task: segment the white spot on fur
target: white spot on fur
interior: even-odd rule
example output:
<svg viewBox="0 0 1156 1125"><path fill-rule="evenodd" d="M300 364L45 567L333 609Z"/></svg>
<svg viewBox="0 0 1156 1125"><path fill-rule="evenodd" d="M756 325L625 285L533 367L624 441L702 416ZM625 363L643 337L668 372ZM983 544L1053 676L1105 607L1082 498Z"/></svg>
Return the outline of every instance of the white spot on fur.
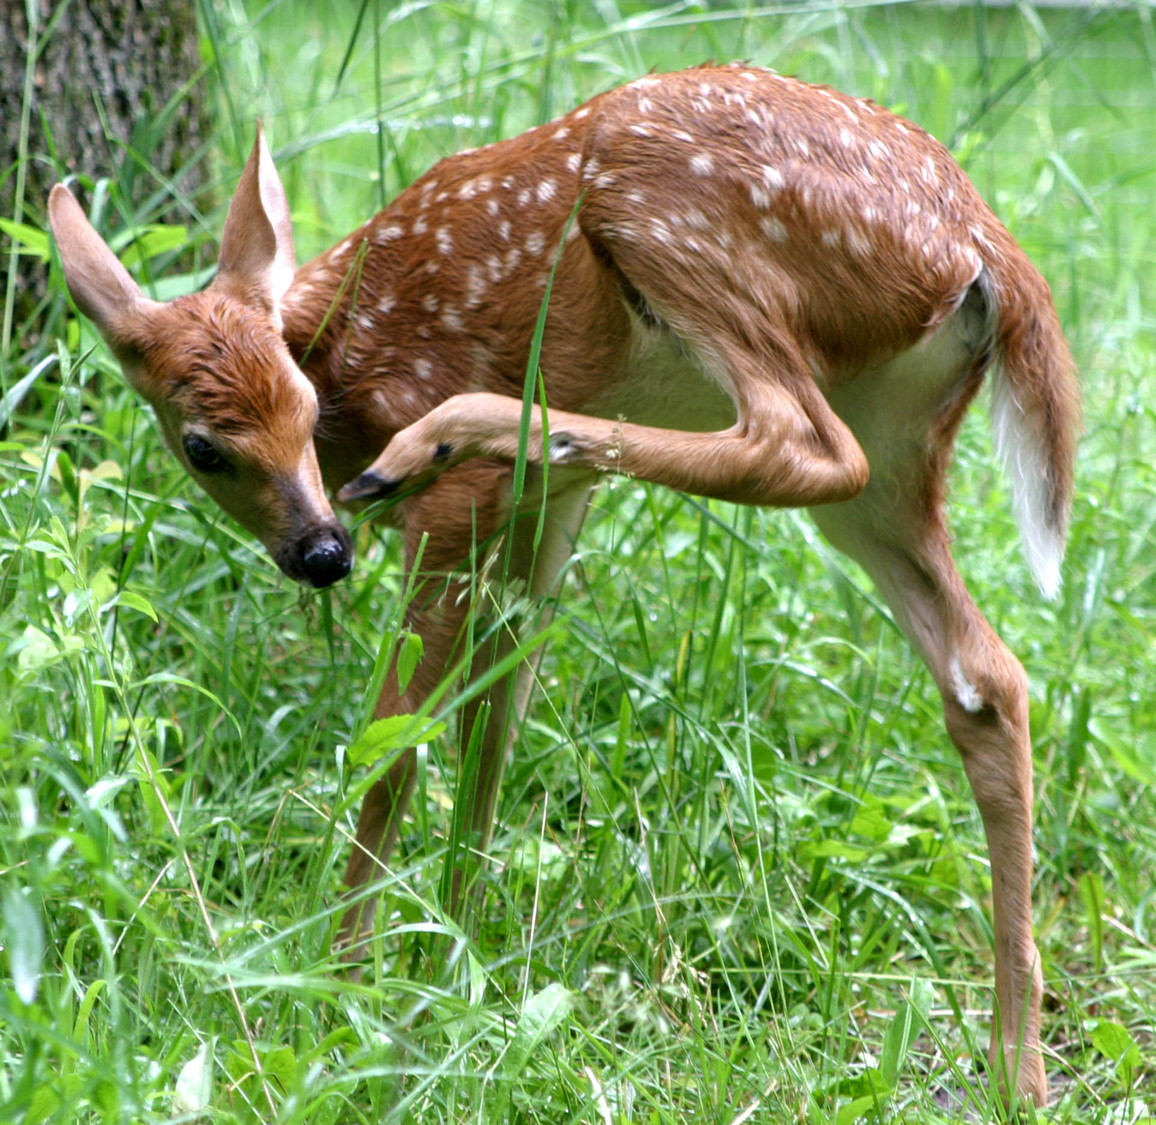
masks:
<svg viewBox="0 0 1156 1125"><path fill-rule="evenodd" d="M702 211L693 207L687 207L683 213L683 218L686 225L691 228L700 231L706 231L710 229L711 223Z"/></svg>
<svg viewBox="0 0 1156 1125"><path fill-rule="evenodd" d="M449 229L445 227L438 227L435 231L435 239L439 253L447 256L453 252L453 241L451 233Z"/></svg>
<svg viewBox="0 0 1156 1125"><path fill-rule="evenodd" d="M419 358L414 361L414 370L417 376L421 379L427 381L432 377L433 371L433 366L430 360L423 358Z"/></svg>
<svg viewBox="0 0 1156 1125"><path fill-rule="evenodd" d="M414 222L412 228L412 233L415 235L420 235L426 233L428 230L428 222L424 216L419 216Z"/></svg>
<svg viewBox="0 0 1156 1125"><path fill-rule="evenodd" d="M854 147L855 143L855 139L849 129L843 126L840 130L840 143L846 148Z"/></svg>
<svg viewBox="0 0 1156 1125"><path fill-rule="evenodd" d="M581 153L577 152L572 152L565 161L567 170L573 173L577 171L581 162Z"/></svg>
<svg viewBox="0 0 1156 1125"><path fill-rule="evenodd" d="M588 116L589 112L590 112L589 107L584 107L575 112L574 116L576 120L581 120Z"/></svg>
<svg viewBox="0 0 1156 1125"><path fill-rule="evenodd" d="M821 232L820 239L823 245L829 248L836 249L842 245L842 233L837 229L828 229Z"/></svg>
<svg viewBox="0 0 1156 1125"><path fill-rule="evenodd" d="M785 243L789 237L788 229L782 221L774 216L767 216L762 219L760 224L764 234L774 243Z"/></svg>
<svg viewBox="0 0 1156 1125"><path fill-rule="evenodd" d="M695 175L704 178L710 176L714 170L714 161L710 154L706 153L698 153L693 156L690 161L690 166Z"/></svg>
<svg viewBox="0 0 1156 1125"><path fill-rule="evenodd" d="M442 309L440 319L444 326L451 331L456 332L463 332L465 326L459 310L453 305L448 304Z"/></svg>
<svg viewBox="0 0 1156 1125"><path fill-rule="evenodd" d="M545 236L540 232L535 231L530 233L525 240L525 247L527 252L532 255L538 255L542 253L545 245Z"/></svg>
<svg viewBox="0 0 1156 1125"><path fill-rule="evenodd" d="M607 189L614 186L617 182L617 178L613 173L607 172L603 172L597 176L594 182L594 186L599 189Z"/></svg>
<svg viewBox="0 0 1156 1125"><path fill-rule="evenodd" d="M487 287L487 283L480 267L476 263L472 263L467 267L466 288L466 307L471 308L478 306Z"/></svg>
<svg viewBox="0 0 1156 1125"><path fill-rule="evenodd" d="M660 242L664 244L670 244L673 240L671 231L662 220L656 217L651 217L650 222L651 234Z"/></svg>
<svg viewBox="0 0 1156 1125"><path fill-rule="evenodd" d="M654 129L649 125L642 123L636 123L629 126L629 130L636 135L646 138L654 137L655 133Z"/></svg>
<svg viewBox="0 0 1156 1125"><path fill-rule="evenodd" d="M490 215L497 216L500 211L500 205L497 199L491 197L487 202L487 210Z"/></svg>
<svg viewBox="0 0 1156 1125"><path fill-rule="evenodd" d="M436 294L430 293L424 296L422 300L422 307L429 313L434 313L438 310L440 303L439 297Z"/></svg>
<svg viewBox="0 0 1156 1125"><path fill-rule="evenodd" d="M380 244L384 244L398 239L404 236L404 229L400 226L395 224L391 224L379 228L375 234L375 241Z"/></svg>
<svg viewBox="0 0 1156 1125"><path fill-rule="evenodd" d="M388 315L396 306L397 300L394 294L387 291L380 296L377 305L378 311L384 315Z"/></svg>
<svg viewBox="0 0 1156 1125"><path fill-rule="evenodd" d="M597 158L592 156L587 160L582 172L582 179L587 180L593 179L600 171L600 165Z"/></svg>
<svg viewBox="0 0 1156 1125"><path fill-rule="evenodd" d="M556 191L556 182L552 179L545 179L538 184L536 190L536 196L539 203L545 203L554 198Z"/></svg>
<svg viewBox="0 0 1156 1125"><path fill-rule="evenodd" d="M860 257L867 257L872 251L872 244L869 239L853 226L849 226L844 233L846 243L851 252Z"/></svg>
<svg viewBox="0 0 1156 1125"><path fill-rule="evenodd" d="M952 659L949 670L952 688L961 707L970 713L975 714L982 710L984 706L984 700L976 688L968 680L963 671L959 656L955 655Z"/></svg>
<svg viewBox="0 0 1156 1125"><path fill-rule="evenodd" d="M570 130L566 127L560 127L552 134L551 139L557 141L565 139L569 134Z"/></svg>
<svg viewBox="0 0 1156 1125"><path fill-rule="evenodd" d="M499 234L503 241L507 241L510 239L512 228L511 220L505 219L499 225Z"/></svg>
<svg viewBox="0 0 1156 1125"><path fill-rule="evenodd" d="M750 195L752 203L758 210L765 210L770 207L772 200L771 195L764 189L755 183L750 186Z"/></svg>
<svg viewBox="0 0 1156 1125"><path fill-rule="evenodd" d="M500 282L503 276L503 269L501 259L496 255L491 255L487 257L486 264L490 281L494 283Z"/></svg>
<svg viewBox="0 0 1156 1125"><path fill-rule="evenodd" d="M532 190L529 186L521 190L516 197L517 204L521 209L527 206L532 195Z"/></svg>
<svg viewBox="0 0 1156 1125"><path fill-rule="evenodd" d="M785 184L785 177L779 169L770 165L763 165L761 168L761 174L765 185L767 189L773 191L781 189Z"/></svg>

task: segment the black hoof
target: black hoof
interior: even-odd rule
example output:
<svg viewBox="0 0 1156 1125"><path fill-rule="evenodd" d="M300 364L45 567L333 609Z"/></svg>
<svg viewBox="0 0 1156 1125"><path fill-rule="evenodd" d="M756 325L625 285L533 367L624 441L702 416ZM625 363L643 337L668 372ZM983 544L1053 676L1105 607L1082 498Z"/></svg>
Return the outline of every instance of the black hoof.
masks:
<svg viewBox="0 0 1156 1125"><path fill-rule="evenodd" d="M387 480L372 472L366 472L344 485L337 494L339 501L345 502L386 498L393 495L400 488L401 482Z"/></svg>

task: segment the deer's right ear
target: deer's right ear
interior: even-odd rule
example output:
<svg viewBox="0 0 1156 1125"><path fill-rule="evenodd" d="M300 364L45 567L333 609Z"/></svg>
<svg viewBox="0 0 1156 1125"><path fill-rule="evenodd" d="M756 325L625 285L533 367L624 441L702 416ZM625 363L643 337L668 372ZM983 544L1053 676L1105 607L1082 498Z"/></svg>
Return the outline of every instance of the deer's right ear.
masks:
<svg viewBox="0 0 1156 1125"><path fill-rule="evenodd" d="M145 297L140 288L88 220L76 199L64 185L58 184L51 189L48 203L49 221L61 256L68 288L81 312L92 321L115 353L122 354L132 338L141 318L158 305Z"/></svg>
<svg viewBox="0 0 1156 1125"><path fill-rule="evenodd" d="M260 302L276 317L280 300L292 282L296 267L289 210L285 192L259 124L256 142L239 181L222 233L216 286L228 290L249 303Z"/></svg>

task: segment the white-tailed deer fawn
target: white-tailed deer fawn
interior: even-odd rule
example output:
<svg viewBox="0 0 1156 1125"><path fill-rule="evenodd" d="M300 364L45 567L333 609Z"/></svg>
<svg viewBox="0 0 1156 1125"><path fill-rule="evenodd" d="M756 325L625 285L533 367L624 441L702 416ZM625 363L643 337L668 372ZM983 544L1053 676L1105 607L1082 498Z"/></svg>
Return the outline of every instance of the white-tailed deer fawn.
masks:
<svg viewBox="0 0 1156 1125"><path fill-rule="evenodd" d="M864 566L934 677L988 833L994 908L996 1007L990 1059L999 1081L1041 1105L1048 1095L1039 1041L1041 970L1031 926L1032 768L1025 673L970 599L950 555L943 484L957 426L987 372L992 372L994 420L1031 566L1046 594L1057 590L1071 490L1079 395L1048 287L944 148L916 127L871 103L743 65L641 78L525 135L445 159L338 246L297 269L284 190L260 136L243 173L222 234L218 277L207 290L163 305L147 299L59 184L50 197L50 217L75 303L98 327L133 385L154 407L167 442L204 490L263 542L286 575L326 587L352 568L351 540L330 509L326 487L347 502L402 495L388 517L403 531L408 566L428 533L421 572L444 578L410 606L408 625L424 639L424 659L404 691L389 674L376 713L415 712L452 664L470 606L457 574L475 544L507 532L511 572L538 595L552 591L600 474L618 472L708 497L758 505L807 506L825 537ZM370 881L393 847L418 768L411 750L367 792L346 877L351 889ZM523 386L536 320L553 264L557 265L539 357L548 412L529 412L528 463L548 462L545 527L535 550L536 520L512 520L512 465L519 452ZM524 667L514 683L494 686L472 794L475 843L485 845L506 749L504 712L524 706L529 677ZM344 922L347 941L370 924L366 896Z"/></svg>

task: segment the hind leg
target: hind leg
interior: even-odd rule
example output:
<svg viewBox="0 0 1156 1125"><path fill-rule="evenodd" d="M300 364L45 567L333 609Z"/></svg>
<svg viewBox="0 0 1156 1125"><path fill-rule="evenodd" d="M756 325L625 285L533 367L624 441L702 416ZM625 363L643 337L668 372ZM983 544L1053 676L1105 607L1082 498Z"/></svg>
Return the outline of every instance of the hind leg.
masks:
<svg viewBox="0 0 1156 1125"><path fill-rule="evenodd" d="M812 510L812 515L828 541L863 565L933 675L942 696L947 729L961 757L984 823L990 859L995 939L996 1005L989 1060L999 1084L1040 1105L1046 1104L1047 1088L1040 1046L1041 967L1033 936L1031 912L1033 787L1026 676L1019 662L1000 640L967 593L949 551L947 534L939 511L885 496L885 488L870 486L863 496L850 503Z"/></svg>

